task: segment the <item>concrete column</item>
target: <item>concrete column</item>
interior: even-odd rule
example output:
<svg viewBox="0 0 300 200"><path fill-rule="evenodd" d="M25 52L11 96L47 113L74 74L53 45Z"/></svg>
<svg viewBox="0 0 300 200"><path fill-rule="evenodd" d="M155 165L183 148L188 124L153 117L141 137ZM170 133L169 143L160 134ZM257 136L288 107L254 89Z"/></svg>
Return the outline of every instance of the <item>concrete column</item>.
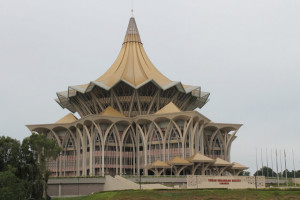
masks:
<svg viewBox="0 0 300 200"><path fill-rule="evenodd" d="M148 176L148 170L146 169L147 161L147 148L145 148L149 145L147 145L147 141L145 146L144 144L144 171L143 169L144 173L142 173L146 176Z"/></svg>
<svg viewBox="0 0 300 200"><path fill-rule="evenodd" d="M86 171L87 173L86 166L86 158L87 154L86 156L87 152L86 140L86 136L87 138L86 134L83 134L83 143L82 148L83 146L82 153L82 159L83 157L82 162L82 176L86 176L87 175Z"/></svg>
<svg viewBox="0 0 300 200"><path fill-rule="evenodd" d="M136 139L136 160L137 166L136 164L137 171L136 175L139 175L140 173L140 168L141 170L140 164L141 166L140 157L140 149L139 151L140 147L139 149L140 145L140 134L141 134L137 127L138 125L136 127L136 131L135 129L136 133L135 135ZM144 146L143 143L142 145Z"/></svg>
<svg viewBox="0 0 300 200"><path fill-rule="evenodd" d="M101 160L102 158L101 164L102 172L101 170L101 175L104 176L105 175L104 170L104 141L101 141L102 148L101 155L102 153L102 157Z"/></svg>
<svg viewBox="0 0 300 200"><path fill-rule="evenodd" d="M195 149L194 153L198 153L199 152L200 144L200 131L198 127L195 129L195 137L194 137L195 139L194 144L195 142ZM202 125L198 125L200 126L200 130Z"/></svg>
<svg viewBox="0 0 300 200"><path fill-rule="evenodd" d="M223 148L224 160L227 160L228 158L228 145L227 147L228 142L227 144L228 138L228 131L224 131L223 141L222 142Z"/></svg>
<svg viewBox="0 0 300 200"><path fill-rule="evenodd" d="M76 135L77 139L76 137L77 141L77 152L76 150L77 156L77 164L76 162L77 166L77 176L80 176L80 148L81 150L80 145L81 145L80 138L78 131L76 131Z"/></svg>
<svg viewBox="0 0 300 200"><path fill-rule="evenodd" d="M200 142L200 147L201 151L200 149L201 154L205 155L204 154L204 124L202 124L199 131L200 136L199 134L200 137L199 137L201 144Z"/></svg>
<svg viewBox="0 0 300 200"><path fill-rule="evenodd" d="M124 145L120 144L120 156L119 161L120 159L120 176L124 175L123 174L123 165L122 152L123 148L122 150L123 146Z"/></svg>
<svg viewBox="0 0 300 200"><path fill-rule="evenodd" d="M59 176L62 176L62 152L60 152L59 159Z"/></svg>
<svg viewBox="0 0 300 200"><path fill-rule="evenodd" d="M61 193L61 184L59 184L58 192L58 196L59 196L63 195Z"/></svg>
<svg viewBox="0 0 300 200"><path fill-rule="evenodd" d="M162 138L162 141L161 141L163 145L163 155L162 153L163 157L162 161L163 159L163 162L166 162L166 155L165 157L166 153L165 154L166 150L165 140Z"/></svg>
<svg viewBox="0 0 300 200"><path fill-rule="evenodd" d="M90 159L89 160L89 175L92 176L94 175L93 171L94 173L93 158L93 153L94 151L93 142L91 143L89 143L90 150L89 155Z"/></svg>
<svg viewBox="0 0 300 200"><path fill-rule="evenodd" d="M86 150L89 146L89 152L86 151L86 153L87 155L85 156L89 156L89 176L93 176L93 149L94 151L93 144L92 133L90 133L88 128L86 127L88 126L83 125L84 130L83 130L85 134L84 133L85 139L85 145L88 138L89 143L88 147L87 144L86 146ZM87 171L87 167L85 170Z"/></svg>
<svg viewBox="0 0 300 200"><path fill-rule="evenodd" d="M185 147L185 137L183 137L182 140L182 152L181 156L184 160L185 158L185 150L186 152Z"/></svg>

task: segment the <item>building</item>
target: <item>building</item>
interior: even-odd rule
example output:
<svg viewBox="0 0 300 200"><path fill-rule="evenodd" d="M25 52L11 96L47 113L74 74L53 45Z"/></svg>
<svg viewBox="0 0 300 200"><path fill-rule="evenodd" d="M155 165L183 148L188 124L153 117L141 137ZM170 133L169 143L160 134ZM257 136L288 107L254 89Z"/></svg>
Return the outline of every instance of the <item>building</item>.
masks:
<svg viewBox="0 0 300 200"><path fill-rule="evenodd" d="M208 101L209 93L202 91L200 86L185 85L180 82L172 81L158 71L147 56L140 38L135 19L131 16L121 51L112 66L99 78L87 84L73 86L69 86L67 91L58 92L56 102L63 108L67 109L72 112L53 124L26 125L30 130L42 134L46 134L48 138L55 140L64 149L58 159L48 163L53 176L102 176L107 174L114 175L154 175L172 174L176 175L185 174L201 174L220 175L225 173L235 175L247 168L237 163L230 163L230 157L231 145L241 124L235 124L215 123L195 110L197 108L202 108ZM79 120L72 113L79 113Z"/></svg>

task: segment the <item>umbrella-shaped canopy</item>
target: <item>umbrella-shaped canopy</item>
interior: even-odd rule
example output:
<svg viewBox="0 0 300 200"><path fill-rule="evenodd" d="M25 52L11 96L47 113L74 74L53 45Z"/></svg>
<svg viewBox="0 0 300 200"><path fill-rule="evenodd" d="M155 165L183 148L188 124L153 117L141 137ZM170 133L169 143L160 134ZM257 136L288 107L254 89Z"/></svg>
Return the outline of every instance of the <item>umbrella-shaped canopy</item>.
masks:
<svg viewBox="0 0 300 200"><path fill-rule="evenodd" d="M215 163L214 162L213 166L222 166L220 167L225 166L232 166L233 164L227 161L220 158L216 158Z"/></svg>
<svg viewBox="0 0 300 200"><path fill-rule="evenodd" d="M187 160L194 163L211 163L215 162L215 160L208 157L200 153L195 153L195 154L188 158Z"/></svg>
<svg viewBox="0 0 300 200"><path fill-rule="evenodd" d="M249 168L250 167L247 167L241 164L235 162L231 163L233 164L232 169L233 169L237 170L235 169L240 170L245 170Z"/></svg>
<svg viewBox="0 0 300 200"><path fill-rule="evenodd" d="M170 168L170 165L166 163L159 160L156 160L156 161L148 165L147 168Z"/></svg>
<svg viewBox="0 0 300 200"><path fill-rule="evenodd" d="M192 163L187 160L181 158L176 156L177 157L174 157L171 161L170 159L167 163L170 165L182 165L180 166L187 165L192 165Z"/></svg>

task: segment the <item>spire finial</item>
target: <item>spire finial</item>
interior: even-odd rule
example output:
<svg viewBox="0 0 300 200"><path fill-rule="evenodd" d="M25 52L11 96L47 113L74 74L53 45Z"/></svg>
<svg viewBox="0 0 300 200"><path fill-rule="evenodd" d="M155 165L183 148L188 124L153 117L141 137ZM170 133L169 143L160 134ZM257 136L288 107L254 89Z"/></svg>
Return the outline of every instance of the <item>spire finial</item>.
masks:
<svg viewBox="0 0 300 200"><path fill-rule="evenodd" d="M136 19L132 16L129 21L129 22L126 34L124 41L124 43L129 42L140 42L141 44L141 41L138 30L135 20Z"/></svg>
<svg viewBox="0 0 300 200"><path fill-rule="evenodd" d="M131 18L134 18L133 9L131 9Z"/></svg>
<svg viewBox="0 0 300 200"><path fill-rule="evenodd" d="M133 8L133 0L131 0L131 17L133 18L134 17L133 12L134 11Z"/></svg>

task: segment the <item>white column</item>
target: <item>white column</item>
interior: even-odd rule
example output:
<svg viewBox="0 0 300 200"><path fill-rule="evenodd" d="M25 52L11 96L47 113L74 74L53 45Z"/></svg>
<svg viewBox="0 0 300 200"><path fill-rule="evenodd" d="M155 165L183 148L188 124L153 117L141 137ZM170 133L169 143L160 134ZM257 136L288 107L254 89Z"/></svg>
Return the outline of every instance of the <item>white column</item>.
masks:
<svg viewBox="0 0 300 200"><path fill-rule="evenodd" d="M79 133L80 132L76 131L77 134L76 135L77 139L76 137L77 141L77 152L76 150L77 156L77 176L80 176L80 152L81 148L80 147L81 143Z"/></svg>

